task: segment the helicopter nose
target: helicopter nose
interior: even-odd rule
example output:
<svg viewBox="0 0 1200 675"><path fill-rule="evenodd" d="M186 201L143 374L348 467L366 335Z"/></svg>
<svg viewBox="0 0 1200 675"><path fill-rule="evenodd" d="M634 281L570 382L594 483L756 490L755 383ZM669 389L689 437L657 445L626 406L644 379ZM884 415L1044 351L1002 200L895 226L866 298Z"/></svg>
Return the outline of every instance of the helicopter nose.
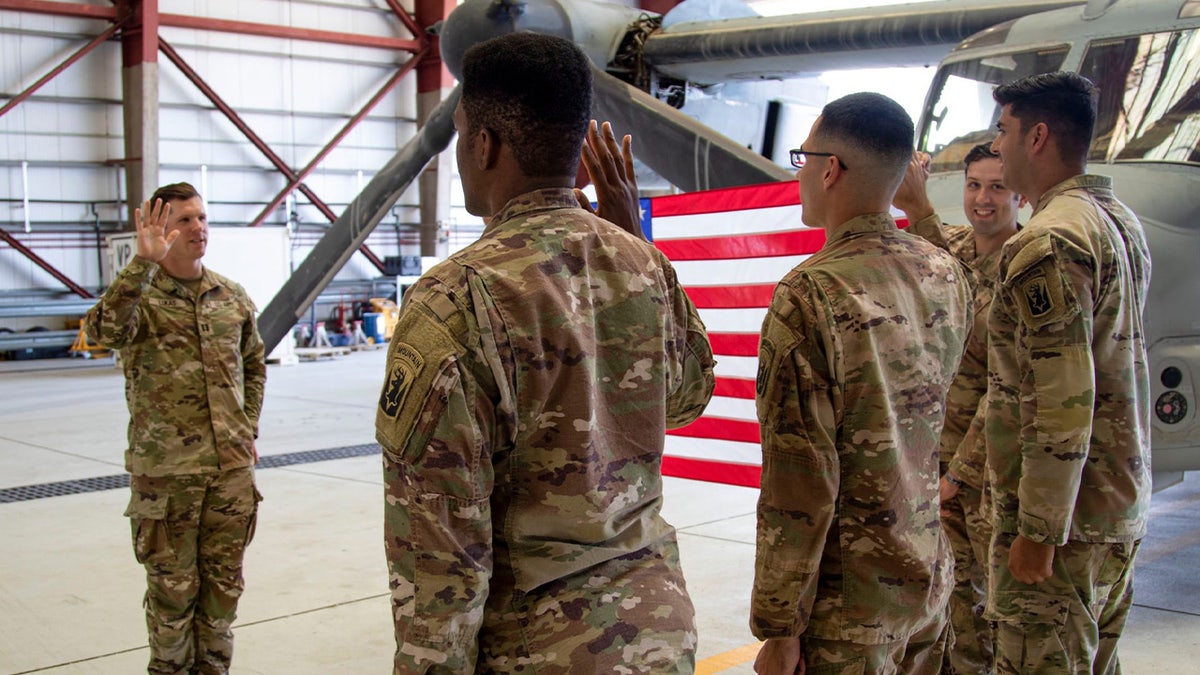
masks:
<svg viewBox="0 0 1200 675"><path fill-rule="evenodd" d="M440 38L441 57L447 68L457 79L461 80L463 56L468 49L476 44L501 35L519 31L529 31L558 36L573 41L573 36L568 15L557 0L468 0L451 12L437 30Z"/></svg>

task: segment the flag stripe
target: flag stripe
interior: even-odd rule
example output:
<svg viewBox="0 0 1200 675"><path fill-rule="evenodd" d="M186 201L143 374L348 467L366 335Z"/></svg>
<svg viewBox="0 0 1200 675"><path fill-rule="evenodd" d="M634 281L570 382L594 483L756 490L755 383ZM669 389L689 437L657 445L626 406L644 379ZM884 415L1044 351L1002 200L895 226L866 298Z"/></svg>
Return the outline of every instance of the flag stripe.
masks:
<svg viewBox="0 0 1200 675"><path fill-rule="evenodd" d="M728 286L695 286L685 287L685 291L695 306L699 309L728 308L751 308L768 307L776 284L759 284Z"/></svg>
<svg viewBox="0 0 1200 675"><path fill-rule="evenodd" d="M651 199L651 215L654 219L671 216L684 216L720 212L740 211L775 206L799 206L798 181L783 182L721 189L659 197Z"/></svg>
<svg viewBox="0 0 1200 675"><path fill-rule="evenodd" d="M755 396L755 381L751 379L730 377L715 377L715 385L714 396L721 396L733 398L754 400Z"/></svg>
<svg viewBox="0 0 1200 675"><path fill-rule="evenodd" d="M708 332L708 335L713 353L717 355L757 357L759 341L759 333L736 333Z"/></svg>
<svg viewBox="0 0 1200 675"><path fill-rule="evenodd" d="M681 239L657 239L656 246L673 261L737 259L787 256L812 254L823 246L825 239L825 231L821 229L805 229L761 234Z"/></svg>
<svg viewBox="0 0 1200 675"><path fill-rule="evenodd" d="M761 479L761 467L756 465L699 459L664 456L662 460L662 474L666 476L748 487L759 488Z"/></svg>
<svg viewBox="0 0 1200 675"><path fill-rule="evenodd" d="M741 442L760 443L759 424L754 422L715 417L705 415L688 425L677 429L669 430L667 434L676 436L714 438Z"/></svg>

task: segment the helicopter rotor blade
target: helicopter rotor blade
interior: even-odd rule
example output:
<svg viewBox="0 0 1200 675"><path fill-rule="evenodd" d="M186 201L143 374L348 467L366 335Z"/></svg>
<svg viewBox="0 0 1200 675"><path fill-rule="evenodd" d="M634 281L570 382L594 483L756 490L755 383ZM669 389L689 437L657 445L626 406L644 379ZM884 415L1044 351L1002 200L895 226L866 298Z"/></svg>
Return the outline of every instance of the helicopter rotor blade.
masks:
<svg viewBox="0 0 1200 675"><path fill-rule="evenodd" d="M635 156L672 184L685 191L693 191L779 181L793 180L793 173L722 135L635 87L593 66L594 88L594 118L609 121L618 137L626 133L633 135Z"/></svg>
<svg viewBox="0 0 1200 675"><path fill-rule="evenodd" d="M259 330L268 354L284 338L352 255L357 250L431 160L448 146L454 134L453 113L461 96L461 86L457 86L434 110L422 128L370 181L333 224L262 312L258 322Z"/></svg>

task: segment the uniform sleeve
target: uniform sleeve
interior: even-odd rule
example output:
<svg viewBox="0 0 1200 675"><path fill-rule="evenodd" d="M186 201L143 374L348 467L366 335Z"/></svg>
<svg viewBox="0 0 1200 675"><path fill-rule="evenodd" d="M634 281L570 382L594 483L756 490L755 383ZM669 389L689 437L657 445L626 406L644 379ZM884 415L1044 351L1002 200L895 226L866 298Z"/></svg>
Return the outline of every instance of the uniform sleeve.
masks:
<svg viewBox="0 0 1200 675"><path fill-rule="evenodd" d="M254 429L254 437L258 438L258 428L265 388L266 375L265 346L258 331L256 317L256 307L242 291L247 306L246 317L243 326L241 345L243 369L244 395L244 409Z"/></svg>
<svg viewBox="0 0 1200 675"><path fill-rule="evenodd" d="M910 224L907 230L912 233L925 239L934 245L948 252L952 252L950 246L943 224L939 215L935 213Z"/></svg>
<svg viewBox="0 0 1200 675"><path fill-rule="evenodd" d="M820 560L835 514L840 475L836 444L840 397L833 374L836 348L822 327L835 325L822 295L815 288L795 289L781 283L776 292L762 330L756 391L763 453L760 497L757 510L757 544L750 628L759 639L799 636L807 629L816 595Z"/></svg>
<svg viewBox="0 0 1200 675"><path fill-rule="evenodd" d="M675 315L677 322L684 327L685 336L680 365L681 378L677 387L669 394L667 402L666 421L668 428L678 428L690 424L702 414L711 398L715 386L714 359L705 327L696 309L682 288L676 284L674 288L675 300Z"/></svg>
<svg viewBox="0 0 1200 675"><path fill-rule="evenodd" d="M967 431L960 442L947 469L949 473L973 486L982 486L986 469L986 445L984 437L984 432L987 414L987 406L985 398L981 398L980 403L971 421Z"/></svg>
<svg viewBox="0 0 1200 675"><path fill-rule="evenodd" d="M405 304L390 344L385 379L376 418L376 436L382 447L385 490L385 548L388 561L396 638L395 673L474 673L478 638L492 569L491 456L487 419L480 411L490 404L480 401L464 333L465 316L432 281L422 280Z"/></svg>
<svg viewBox="0 0 1200 675"><path fill-rule="evenodd" d="M141 302L144 292L151 282L154 272L159 269L157 264L135 256L118 274L98 303L89 310L85 317L86 332L90 339L109 349L121 349L138 341L144 333L145 317Z"/></svg>
<svg viewBox="0 0 1200 675"><path fill-rule="evenodd" d="M1049 234L1033 239L1013 254L1003 285L1004 298L1016 320L1016 365L1020 373L1021 467L1017 496L1019 504L1018 533L1036 543L1059 545L1066 543L1084 465L1088 456L1095 397L1095 372L1091 348L1092 278L1087 255L1061 239Z"/></svg>

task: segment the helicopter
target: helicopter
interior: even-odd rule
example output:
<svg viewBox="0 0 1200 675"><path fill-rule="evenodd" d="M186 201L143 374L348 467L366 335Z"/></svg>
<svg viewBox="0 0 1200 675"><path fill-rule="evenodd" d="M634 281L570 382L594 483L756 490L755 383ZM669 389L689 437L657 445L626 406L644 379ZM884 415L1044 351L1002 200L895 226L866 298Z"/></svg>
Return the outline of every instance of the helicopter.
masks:
<svg viewBox="0 0 1200 675"><path fill-rule="evenodd" d="M688 115L688 100L702 99L723 85L781 80L834 69L931 64L941 59L917 126L916 147L933 156L928 193L945 222L967 222L962 210L962 158L971 146L991 139L999 112L990 95L995 86L1040 72L1071 69L1092 79L1100 88L1099 112L1088 171L1113 176L1118 195L1136 212L1144 225L1154 264L1145 320L1152 388L1152 437L1155 490L1181 480L1184 471L1200 469L1200 433L1196 397L1200 366L1200 60L1200 0L993 1L966 0L774 17L746 17L677 22L631 7L590 0L466 0L437 28L444 63L457 75L465 49L489 37L518 30L545 32L576 41L595 65L595 117L636 138L636 160L684 192L792 180L794 173L772 160L770 144L730 138ZM453 134L451 115L460 95L456 88L432 115L416 137L371 181L263 313L259 328L270 347L277 343L346 259L430 158L448 146ZM758 135L773 122L741 119Z"/></svg>

